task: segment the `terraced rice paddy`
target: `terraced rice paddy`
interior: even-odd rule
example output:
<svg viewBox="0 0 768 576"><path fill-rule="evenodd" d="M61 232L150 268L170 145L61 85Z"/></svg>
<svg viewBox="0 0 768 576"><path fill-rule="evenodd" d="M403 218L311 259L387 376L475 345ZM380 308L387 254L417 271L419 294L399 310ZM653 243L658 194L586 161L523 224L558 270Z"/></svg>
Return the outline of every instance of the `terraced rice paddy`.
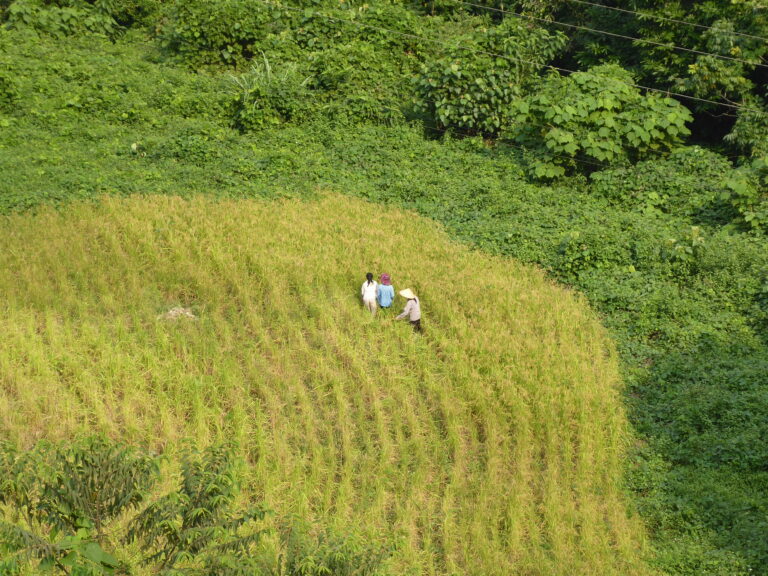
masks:
<svg viewBox="0 0 768 576"><path fill-rule="evenodd" d="M39 438L60 439L96 432L172 451L184 437L204 443L223 437L236 438L248 463L248 493L280 514L293 514L366 533L395 544L392 571L402 574L550 575L563 574L644 574L642 528L627 512L620 484L626 425L617 391L617 365L609 342L594 314L575 295L552 284L537 270L475 253L453 243L435 225L417 217L345 198L326 197L314 202L217 202L160 197L135 198L2 219L0 230L0 435L26 447ZM410 287L421 297L426 330L420 337L386 310L371 318L358 299L365 272L391 272L396 289ZM196 316L165 319L162 314L180 305Z"/></svg>

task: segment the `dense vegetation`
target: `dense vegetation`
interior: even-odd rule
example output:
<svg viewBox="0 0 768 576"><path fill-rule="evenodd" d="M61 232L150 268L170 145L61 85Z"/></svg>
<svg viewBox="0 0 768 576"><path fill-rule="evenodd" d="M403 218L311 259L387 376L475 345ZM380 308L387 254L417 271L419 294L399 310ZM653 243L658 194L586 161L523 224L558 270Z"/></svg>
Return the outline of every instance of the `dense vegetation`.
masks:
<svg viewBox="0 0 768 576"><path fill-rule="evenodd" d="M329 189L411 209L444 223L451 234L484 250L536 264L586 295L602 316L621 352L627 403L638 440L624 471L637 508L653 535L656 565L673 574L765 574L768 570L768 472L766 468L768 331L768 124L765 113L767 11L759 2L633 3L630 14L578 2L467 3L439 0L419 4L307 2L281 4L258 0L159 2L151 0L18 0L0 3L0 171L0 209L6 213L108 194L206 194L219 197L302 196Z"/></svg>
<svg viewBox="0 0 768 576"><path fill-rule="evenodd" d="M158 498L138 511L148 498L159 476L159 457L94 436L84 440L53 445L44 441L25 453L6 447L0 455L0 466L4 479L0 495L14 513L15 521L0 521L3 557L0 564L3 574L13 574L29 564L44 572L55 568L66 574L103 574L126 573L131 567L108 551L116 542L141 544L143 563L156 566L156 573L228 573L226 567L237 565L258 570L258 561L250 556L264 533L257 523L265 518L265 510L254 508L238 518L230 513L236 491L233 450L225 446L211 446L203 454L187 451L183 454L178 488ZM115 528L126 514L130 516L122 539Z"/></svg>

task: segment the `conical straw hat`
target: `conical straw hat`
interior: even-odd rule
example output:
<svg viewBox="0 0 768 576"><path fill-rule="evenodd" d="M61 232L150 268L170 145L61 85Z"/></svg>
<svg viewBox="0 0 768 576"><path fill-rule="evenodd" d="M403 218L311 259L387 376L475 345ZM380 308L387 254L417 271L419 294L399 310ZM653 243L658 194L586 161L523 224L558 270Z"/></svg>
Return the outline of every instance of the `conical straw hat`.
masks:
<svg viewBox="0 0 768 576"><path fill-rule="evenodd" d="M406 299L415 299L416 297L414 293L409 289L410 288L402 290L398 293Z"/></svg>

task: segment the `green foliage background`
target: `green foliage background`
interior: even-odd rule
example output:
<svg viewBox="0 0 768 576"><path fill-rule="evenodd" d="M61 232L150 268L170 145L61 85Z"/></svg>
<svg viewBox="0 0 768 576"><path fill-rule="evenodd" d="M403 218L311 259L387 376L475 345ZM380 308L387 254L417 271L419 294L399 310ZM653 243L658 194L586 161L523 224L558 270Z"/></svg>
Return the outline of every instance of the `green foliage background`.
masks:
<svg viewBox="0 0 768 576"><path fill-rule="evenodd" d="M159 2L152 0L14 0L0 5L0 213L110 194L205 194L219 197L302 196L329 189L408 208L442 222L453 235L484 250L537 264L584 293L602 314L622 352L629 404L638 436L635 454L627 466L628 488L655 538L658 566L673 574L768 574L768 480L764 450L768 351L768 203L764 74L760 66L768 45L734 33L768 34L765 12L755 3L635 3L644 16L621 16L568 3L515 2L504 9L744 59L737 63L582 31L570 33L567 47L554 26L524 29L497 14L447 1L410 5L398 3L296 2L280 5L258 0ZM713 103L663 100L628 86L631 72L639 83L721 102L742 102L749 106L728 120ZM519 62L531 37L546 44L545 59ZM546 70L554 60L583 71L568 77ZM590 106L588 99L607 91L617 95L617 103ZM661 18L686 20L713 27L703 33ZM603 84L587 68L611 63ZM491 145L473 134L510 136ZM553 115L564 94L575 100ZM579 78L598 83L585 89ZM689 125L698 144L687 140Z"/></svg>

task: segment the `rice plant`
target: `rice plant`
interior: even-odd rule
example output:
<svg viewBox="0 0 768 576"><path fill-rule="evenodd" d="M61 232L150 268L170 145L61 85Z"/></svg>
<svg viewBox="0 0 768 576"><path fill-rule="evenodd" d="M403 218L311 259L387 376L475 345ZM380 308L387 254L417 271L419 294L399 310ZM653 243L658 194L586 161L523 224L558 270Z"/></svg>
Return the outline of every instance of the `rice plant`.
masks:
<svg viewBox="0 0 768 576"><path fill-rule="evenodd" d="M452 242L435 224L409 214L334 195L311 202L212 201L169 197L135 197L5 217L0 225L0 412L0 437L25 448L39 439L61 440L95 432L173 453L185 437L204 443L222 439L236 440L249 464L247 492L283 517L294 516L392 543L392 573L497 575L646 574L644 536L640 522L628 512L621 484L622 456L629 439L618 391L619 382L614 351L596 316L578 296L551 283L539 270L474 252ZM410 287L422 300L425 332L419 335L387 309L372 317L359 302L358 288L367 271L391 273L396 289Z"/></svg>

